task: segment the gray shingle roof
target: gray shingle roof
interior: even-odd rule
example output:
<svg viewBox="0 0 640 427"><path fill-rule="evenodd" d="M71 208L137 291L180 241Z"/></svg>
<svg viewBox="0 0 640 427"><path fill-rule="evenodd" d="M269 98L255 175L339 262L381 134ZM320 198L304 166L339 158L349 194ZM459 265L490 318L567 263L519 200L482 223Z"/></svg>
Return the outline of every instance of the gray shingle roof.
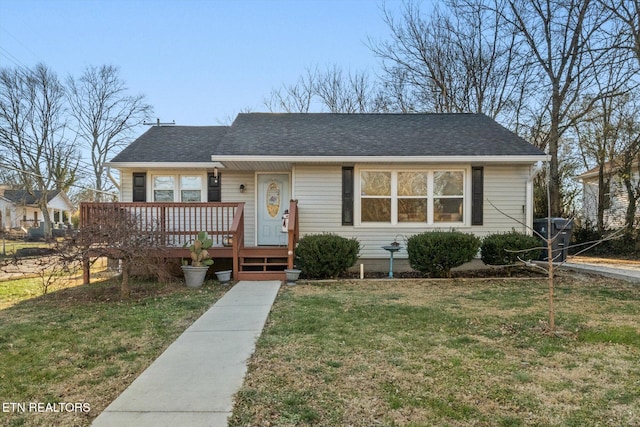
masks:
<svg viewBox="0 0 640 427"><path fill-rule="evenodd" d="M42 197L42 191L34 191L34 197L25 190L15 190L7 189L1 194L4 198L13 202L18 205L35 205L38 199ZM50 202L54 198L61 192L58 191L50 191L47 195L47 202Z"/></svg>
<svg viewBox="0 0 640 427"><path fill-rule="evenodd" d="M483 114L343 114L315 113L301 114L244 113L238 115L231 127L215 126L206 127L172 126L151 128L111 161L114 162L193 162L210 161L211 155L228 156L296 156L303 157L326 156L448 156L544 156L543 152Z"/></svg>
<svg viewBox="0 0 640 427"><path fill-rule="evenodd" d="M222 155L276 155L299 156L433 156L544 155L541 151L483 114L282 114L251 113L239 114L215 153Z"/></svg>
<svg viewBox="0 0 640 427"><path fill-rule="evenodd" d="M111 160L113 162L205 162L210 161L211 155L228 130L229 126L152 126L142 135Z"/></svg>

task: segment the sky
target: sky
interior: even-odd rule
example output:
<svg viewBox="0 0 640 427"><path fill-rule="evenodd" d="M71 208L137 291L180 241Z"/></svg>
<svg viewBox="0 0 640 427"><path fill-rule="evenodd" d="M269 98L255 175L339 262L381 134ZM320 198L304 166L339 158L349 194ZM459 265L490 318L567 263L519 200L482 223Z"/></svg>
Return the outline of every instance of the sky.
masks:
<svg viewBox="0 0 640 427"><path fill-rule="evenodd" d="M323 69L336 64L346 71L368 71L373 77L378 71L379 61L367 46L367 39L379 40L388 38L389 31L382 17L383 2L378 0L40 0L0 0L0 67L32 67L40 61L53 69L62 80L68 75L79 76L86 66L116 65L131 94L144 94L148 103L154 107L154 118L180 125L211 125L228 124L240 112L248 109L255 112L268 111L263 102L274 89L284 84L293 84L307 68L317 66ZM401 8L400 0L387 0L383 6L393 11Z"/></svg>

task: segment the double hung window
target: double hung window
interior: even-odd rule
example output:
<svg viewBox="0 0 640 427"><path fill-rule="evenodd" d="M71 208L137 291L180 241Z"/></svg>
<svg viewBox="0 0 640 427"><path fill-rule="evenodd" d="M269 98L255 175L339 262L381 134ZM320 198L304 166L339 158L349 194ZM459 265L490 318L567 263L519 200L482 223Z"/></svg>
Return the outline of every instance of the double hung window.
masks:
<svg viewBox="0 0 640 427"><path fill-rule="evenodd" d="M199 175L157 175L153 177L153 197L155 202L198 202L202 201L202 188L203 178Z"/></svg>
<svg viewBox="0 0 640 427"><path fill-rule="evenodd" d="M464 213L466 190L465 178L466 174L465 170L366 170L359 171L359 193L360 221L362 225L379 223L388 224L452 224L464 224Z"/></svg>

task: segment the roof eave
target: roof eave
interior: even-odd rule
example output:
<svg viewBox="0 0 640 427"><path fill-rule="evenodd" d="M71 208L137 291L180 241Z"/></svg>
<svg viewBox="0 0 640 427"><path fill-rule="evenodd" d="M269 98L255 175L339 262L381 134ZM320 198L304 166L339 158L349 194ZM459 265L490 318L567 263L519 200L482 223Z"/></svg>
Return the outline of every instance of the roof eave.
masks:
<svg viewBox="0 0 640 427"><path fill-rule="evenodd" d="M215 167L224 168L223 164L217 161L211 161L207 162L106 162L105 165L115 169L122 169L126 168L139 169L148 169L152 168L167 169L197 168L211 169Z"/></svg>
<svg viewBox="0 0 640 427"><path fill-rule="evenodd" d="M472 163L535 163L541 161L549 161L551 156L544 154L540 155L502 155L480 156L473 155L465 156L265 156L243 155L211 155L212 161L223 163L227 161L234 161L239 162L244 161L279 162L302 163L342 163L346 162L365 163L447 163L455 162Z"/></svg>

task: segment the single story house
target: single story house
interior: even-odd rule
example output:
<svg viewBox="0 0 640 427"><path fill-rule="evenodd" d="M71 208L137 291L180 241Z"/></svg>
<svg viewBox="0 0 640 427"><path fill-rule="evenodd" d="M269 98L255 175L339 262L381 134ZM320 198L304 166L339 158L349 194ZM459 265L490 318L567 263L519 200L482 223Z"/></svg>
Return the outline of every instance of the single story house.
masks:
<svg viewBox="0 0 640 427"><path fill-rule="evenodd" d="M42 212L37 203L41 196L42 192L36 191L34 195L30 194L25 190L18 190L9 188L5 186L0 186L0 229L6 230L9 229L22 228L26 230L30 228L39 228L43 221L42 216ZM75 209L73 204L64 191L50 191L47 196L47 206L52 223L52 228L66 228L70 221L71 216Z"/></svg>
<svg viewBox="0 0 640 427"><path fill-rule="evenodd" d="M628 194L620 177L616 172L615 167L610 161L605 164L605 182L603 222L605 229L618 229L624 227L626 212L629 202ZM599 167L595 167L583 173L577 177L582 184L582 211L583 219L593 226L597 225L598 193L599 184L598 183ZM636 183L640 182L640 170L636 164L634 168L632 181ZM640 208L636 213L636 221L640 222Z"/></svg>
<svg viewBox="0 0 640 427"><path fill-rule="evenodd" d="M358 239L361 244L360 260L368 270L386 264L390 255L381 247L426 230L458 230L481 235L516 230L527 233L533 223L533 178L537 164L549 158L542 151L483 114L412 114L248 113L239 115L230 126L153 126L107 164L120 172L120 201L137 206L169 204L194 207L211 203L242 205L243 232L240 251L284 247L283 256L292 260L291 232L295 226L294 236L327 232ZM233 273L243 277L252 267L240 260ZM188 217L170 227L186 227ZM406 250L396 253L396 259L407 258ZM245 257L255 263L258 251ZM295 224L283 224L286 213ZM268 265L262 265L262 272L271 271ZM270 257L264 255L262 264L267 264Z"/></svg>

